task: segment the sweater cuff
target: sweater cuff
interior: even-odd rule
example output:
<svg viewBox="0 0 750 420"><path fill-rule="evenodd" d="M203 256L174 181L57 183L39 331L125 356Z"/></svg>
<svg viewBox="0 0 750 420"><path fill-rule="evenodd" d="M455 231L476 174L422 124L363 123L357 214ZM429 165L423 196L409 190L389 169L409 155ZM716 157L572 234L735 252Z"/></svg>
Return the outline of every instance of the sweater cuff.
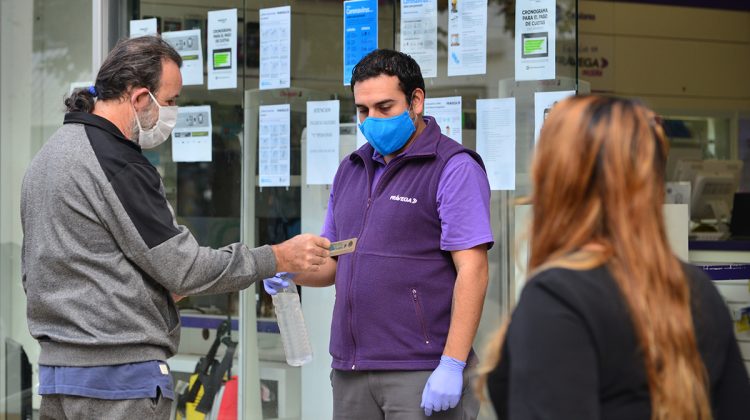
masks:
<svg viewBox="0 0 750 420"><path fill-rule="evenodd" d="M250 249L250 251L255 257L257 268L257 275L259 279L264 279L272 277L276 274L276 260L275 255L270 245L265 245L260 247Z"/></svg>

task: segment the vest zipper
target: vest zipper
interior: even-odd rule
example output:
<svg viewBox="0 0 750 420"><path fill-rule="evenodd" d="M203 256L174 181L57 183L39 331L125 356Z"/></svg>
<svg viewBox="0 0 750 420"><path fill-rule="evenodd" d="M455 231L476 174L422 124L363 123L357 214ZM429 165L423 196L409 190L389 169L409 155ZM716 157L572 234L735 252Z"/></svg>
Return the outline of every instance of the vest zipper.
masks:
<svg viewBox="0 0 750 420"><path fill-rule="evenodd" d="M352 292L352 285L354 278L354 270L356 254L356 248L352 256L352 275L348 287L348 291L347 295L349 307L349 326L353 345L354 349L353 356L353 362L351 370L356 370L356 365L357 345L354 332L353 321L353 317Z"/></svg>
<svg viewBox="0 0 750 420"><path fill-rule="evenodd" d="M357 343L354 332L353 321L352 289L352 285L354 280L355 264L357 253L356 248L352 255L351 279L348 285L348 291L347 295L349 307L349 326L354 350L353 363L350 370L356 370ZM364 215L362 228L360 232L359 239L363 236L369 211L372 201L371 187L370 184L371 180L368 180L368 197L366 207L365 215Z"/></svg>
<svg viewBox="0 0 750 420"><path fill-rule="evenodd" d="M416 288L412 288L411 290L416 312L417 312L417 318L420 323L425 341L425 344L429 344L430 342L429 336L428 336L425 323L424 321L424 317L417 293Z"/></svg>

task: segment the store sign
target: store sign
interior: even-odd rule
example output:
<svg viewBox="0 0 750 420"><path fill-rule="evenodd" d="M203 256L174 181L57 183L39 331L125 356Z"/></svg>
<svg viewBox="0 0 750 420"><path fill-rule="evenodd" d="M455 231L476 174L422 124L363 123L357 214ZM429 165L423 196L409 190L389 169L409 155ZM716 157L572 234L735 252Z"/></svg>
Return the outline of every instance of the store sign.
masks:
<svg viewBox="0 0 750 420"><path fill-rule="evenodd" d="M563 48L563 53L557 57L558 66L562 68L569 68L564 71L568 74L575 72L575 66L578 65L578 78L591 83L591 92L611 92L615 91L613 66L614 46L614 36L579 34L578 50L577 58L575 45L569 45Z"/></svg>

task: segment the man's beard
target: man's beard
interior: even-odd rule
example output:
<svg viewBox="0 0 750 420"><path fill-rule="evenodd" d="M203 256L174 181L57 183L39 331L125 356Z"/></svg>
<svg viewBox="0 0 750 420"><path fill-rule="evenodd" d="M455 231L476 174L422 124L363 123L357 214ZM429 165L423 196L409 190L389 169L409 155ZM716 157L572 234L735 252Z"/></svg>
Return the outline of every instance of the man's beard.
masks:
<svg viewBox="0 0 750 420"><path fill-rule="evenodd" d="M131 123L131 134L132 140L138 143L139 133L140 135L140 130L138 126L138 121L140 121L141 127L144 130L148 130L154 127L158 120L159 116L158 111L158 107L154 113L155 106L150 106L150 107L140 112L136 112L138 120L134 117Z"/></svg>

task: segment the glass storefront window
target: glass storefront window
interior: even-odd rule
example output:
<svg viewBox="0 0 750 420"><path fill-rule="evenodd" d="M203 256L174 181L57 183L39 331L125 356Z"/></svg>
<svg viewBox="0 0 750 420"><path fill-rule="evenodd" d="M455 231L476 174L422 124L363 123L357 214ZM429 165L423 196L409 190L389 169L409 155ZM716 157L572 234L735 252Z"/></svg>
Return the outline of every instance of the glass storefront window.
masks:
<svg viewBox="0 0 750 420"><path fill-rule="evenodd" d="M291 88L265 91L258 89L258 53L259 9L290 4L286 2L244 1L211 6L211 10L236 7L238 12L240 79L237 90L209 91L203 86L185 87L181 105L208 104L223 111L213 111L214 137L220 132L228 135L214 140L214 159L210 164L171 163L169 145L159 149L153 160L163 173L168 194L181 223L185 223L203 244L215 246L241 238L249 245L278 243L300 232L319 232L328 198L329 187L307 185L304 177L306 101L335 99L340 101L340 120L342 133L341 158L355 149L354 130L356 115L350 88L342 84L342 5L338 2L292 2L292 27ZM490 2L488 6L487 74L474 76L446 77L449 4L438 1L438 77L426 79L427 97L462 96L463 145L476 149L476 99L515 97L517 102L517 192L494 192L492 200L493 226L498 241L491 253L491 284L478 342L482 342L508 308L513 253L510 238L514 233L509 221L513 218L515 197L528 193L527 168L533 146L533 98L536 91L577 90L576 71L559 66L556 80L541 82L515 82L513 61L514 31L513 8L504 3ZM302 289L302 298L316 356L314 362L300 370L285 365L269 296L258 286L255 290L241 293L239 313L234 295L193 298L182 305L183 320L194 316L192 311L213 312L215 317L240 315L239 329L245 332L243 357L259 358L263 417L298 416L303 407L330 407L330 392L326 379L331 362L326 350L333 290ZM289 104L291 112L290 141L291 185L287 188L258 188L258 106ZM156 17L161 31L205 27L200 18L210 9L188 1L169 3L140 1L133 18ZM379 47L399 49L400 2L379 2ZM575 50L575 1L558 1L557 50ZM211 336L195 334L186 325L181 350L194 356L206 351ZM251 324L250 312L257 317L257 330ZM223 187L229 194L219 195L218 187ZM243 153L241 163L234 153L239 151ZM236 94L243 89L244 98ZM241 233L233 227L241 225Z"/></svg>
<svg viewBox="0 0 750 420"><path fill-rule="evenodd" d="M201 245L216 248L241 240L241 191L244 75L249 66L238 66L238 89L208 90L206 84L184 86L178 101L179 106L207 105L211 107L212 139L210 162L174 162L171 142L165 142L162 146L143 152L162 175L168 201L174 210L178 223L187 226ZM178 390L190 382L191 376L201 357L205 356L216 338L218 328L224 321L229 321L231 341L240 342L240 329L246 320L241 317L239 292L219 295L197 296L187 297L178 303L182 324L181 340L177 356L170 360L170 366ZM133 1L129 19L143 19L156 18L158 33L195 29L201 30L201 44L205 58L207 49L207 15L209 11L238 8L238 62L245 63L251 61L245 54L246 30L252 30L252 26L244 24L246 16L242 1L206 2L182 1L169 2ZM243 354L243 347L239 346L230 373L242 377L238 354ZM216 358L220 360L224 357L226 346L220 344ZM187 411L193 412L193 404L188 404Z"/></svg>
<svg viewBox="0 0 750 420"><path fill-rule="evenodd" d="M664 2L579 1L579 5L579 76L596 92L640 99L660 115L671 146L667 166L667 202L683 206L671 206L675 228L672 237L678 237L676 249L684 248L682 258L700 266L710 266L709 274L728 281L716 282L717 287L731 309L748 304L747 295L735 291L747 288L747 279L721 273L723 264L749 264L750 258L745 221L747 214L741 210L750 186L750 136L746 101L750 88L746 73L749 39L746 30L750 17L747 7L728 7L709 2L693 2L683 8ZM739 324L736 329L746 366L750 366L750 349Z"/></svg>
<svg viewBox="0 0 750 420"><path fill-rule="evenodd" d="M173 163L169 144L148 154L164 177L167 194L180 222L187 225L202 244L215 247L242 239L250 246L278 243L301 232L319 233L330 188L305 184L306 101L339 99L343 157L355 149L354 127L356 116L351 89L342 83L343 11L341 2L226 1L208 6L186 0L169 2L135 1L132 18L156 17L159 31L201 28L205 50L206 13L210 10L238 8L238 89L208 91L205 86L185 86L179 105L211 105L214 139L211 163ZM173 369L179 379L186 380L195 359L206 351L214 335L203 328L229 316L235 319L241 342L239 356L241 390L240 403L248 416L318 418L330 416L330 386L327 381L331 357L327 353L333 289L302 289L302 300L315 354L314 361L301 369L285 365L270 298L259 286L238 294L189 298L182 304L183 338ZM490 253L491 283L477 342L481 344L511 303L514 252L513 237L514 198L528 193L527 169L533 147L533 101L535 92L578 89L575 69L558 64L556 80L537 82L515 82L513 58L515 17L512 5L493 1L488 4L487 74L473 76L447 77L448 1L438 1L438 77L426 79L427 97L462 96L463 145L476 149L476 99L515 97L517 102L517 192L495 191L492 197L492 217L496 244ZM259 9L291 4L292 14L291 88L286 89L258 90ZM287 188L258 188L258 106L290 104L290 141L291 185ZM400 2L379 2L379 47L399 49ZM576 50L576 1L558 1L557 52ZM257 384L250 384L245 378L260 375L261 411L255 407ZM195 319L211 318L211 323L195 323Z"/></svg>
<svg viewBox="0 0 750 420"><path fill-rule="evenodd" d="M21 418L25 395L20 392L21 359L18 350L22 347L33 367L32 383L37 384L39 345L28 333L26 321L26 300L21 281L21 250L22 236L19 210L21 183L26 167L36 153L62 122L64 97L76 83L92 81L92 9L90 0L36 0L32 1L3 1L0 13L0 346L0 417ZM34 407L38 407L39 399L34 388Z"/></svg>
<svg viewBox="0 0 750 420"><path fill-rule="evenodd" d="M22 238L18 211L21 179L29 161L59 125L63 114L62 99L72 87L92 81L92 53L97 44L111 45L115 38L128 36L127 25L108 28L111 40L92 35L92 8L99 3L110 16L109 23L155 17L159 33L200 28L204 60L207 48L207 12L237 8L237 89L208 90L206 85L184 86L178 106L211 105L213 138L210 162L173 162L171 141L144 153L163 176L167 196L179 223L186 225L202 245L216 248L240 240L251 246L279 243L301 232L320 233L331 186L307 184L307 101L338 100L342 159L356 148L356 113L350 88L342 83L343 51L343 2L327 0L130 0L125 2L76 0L3 1L0 17L0 134L0 341L10 339L23 346L33 363L38 357L38 344L28 334L25 319L25 298L20 282L20 246ZM513 305L523 284L524 246L516 241L526 228L528 208L515 203L529 193L529 165L534 147L536 93L566 91L639 97L661 115L671 146L667 172L673 182L680 160L744 161L738 190L750 192L750 118L747 109L748 86L742 65L713 66L733 56L742 64L749 41L745 30L748 12L720 11L692 8L615 1L563 0L556 1L556 77L551 81L515 81L515 1L487 0L487 72L480 75L447 77L449 15L456 1L438 0L437 77L425 79L427 98L458 96L462 97L461 124L464 146L477 150L477 100L513 97L516 102L515 191L492 191L491 212L495 245L490 252L490 283L475 347L479 349ZM238 406L240 418L330 418L331 406L329 339L334 288L301 288L302 303L313 347L314 361L300 369L286 366L270 297L259 283L244 292L190 297L179 303L183 327L179 354L169 361L176 380L187 383L199 359L206 354L222 322L230 321L230 338L239 344L231 372L239 377ZM291 5L291 88L259 90L260 9ZM290 108L290 187L258 187L259 106L289 104ZM378 47L400 49L400 0L379 0ZM745 262L746 254L735 251L710 254L691 250L690 259L715 258L727 262ZM0 373L0 413L17 402L3 398L15 385ZM6 346L0 342L0 361L7 361Z"/></svg>

